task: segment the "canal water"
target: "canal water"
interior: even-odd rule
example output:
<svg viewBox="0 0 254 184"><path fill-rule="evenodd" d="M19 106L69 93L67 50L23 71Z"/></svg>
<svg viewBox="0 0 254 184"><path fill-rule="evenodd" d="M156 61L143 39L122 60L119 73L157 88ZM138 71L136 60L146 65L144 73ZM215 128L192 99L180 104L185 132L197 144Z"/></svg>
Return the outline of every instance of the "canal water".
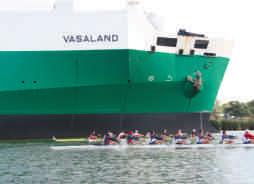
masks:
<svg viewBox="0 0 254 184"><path fill-rule="evenodd" d="M224 148L202 149L185 150L161 149L151 149L147 148L141 149L107 149L56 151L50 149L52 143L46 142L25 142L21 143L0 143L0 184L35 184L39 183L60 184L99 183L103 184L120 183L154 184L155 183L192 183L203 184L207 183L226 184L254 184L253 170L254 162L254 148L242 148L228 149Z"/></svg>

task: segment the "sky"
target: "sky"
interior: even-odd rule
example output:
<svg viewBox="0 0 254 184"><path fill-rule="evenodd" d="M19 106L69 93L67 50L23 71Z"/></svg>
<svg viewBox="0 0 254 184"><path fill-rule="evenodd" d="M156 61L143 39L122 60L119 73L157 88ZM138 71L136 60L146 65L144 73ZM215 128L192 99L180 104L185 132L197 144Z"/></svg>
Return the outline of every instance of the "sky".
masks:
<svg viewBox="0 0 254 184"><path fill-rule="evenodd" d="M170 33L175 33L182 28L192 32L203 33L210 37L218 37L230 40L233 40L234 44L231 59L223 80L217 99L223 102L233 100L248 101L254 99L254 58L252 58L254 51L254 10L253 12L254 2L250 0L171 0L140 0L147 12L153 12L162 16L165 23L164 30ZM0 0L0 10L21 10L33 9L33 11L47 10L53 7L55 0ZM116 9L124 7L124 0L74 0L74 8L78 10L85 10Z"/></svg>

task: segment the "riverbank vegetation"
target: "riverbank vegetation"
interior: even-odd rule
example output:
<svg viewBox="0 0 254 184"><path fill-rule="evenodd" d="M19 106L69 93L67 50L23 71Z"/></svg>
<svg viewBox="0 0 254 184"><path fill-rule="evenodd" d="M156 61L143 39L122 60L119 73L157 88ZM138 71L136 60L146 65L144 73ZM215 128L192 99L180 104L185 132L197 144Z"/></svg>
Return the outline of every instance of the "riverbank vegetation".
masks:
<svg viewBox="0 0 254 184"><path fill-rule="evenodd" d="M249 129L254 130L254 100L247 102L231 101L227 103L221 104L221 103L217 101L213 112L211 116L210 122L218 129L220 130L224 129L227 130L242 130Z"/></svg>

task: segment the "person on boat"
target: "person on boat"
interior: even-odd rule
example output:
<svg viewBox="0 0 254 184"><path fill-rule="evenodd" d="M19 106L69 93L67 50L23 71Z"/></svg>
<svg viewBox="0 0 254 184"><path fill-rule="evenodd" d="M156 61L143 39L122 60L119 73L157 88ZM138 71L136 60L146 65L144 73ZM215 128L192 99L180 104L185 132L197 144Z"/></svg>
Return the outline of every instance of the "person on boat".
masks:
<svg viewBox="0 0 254 184"><path fill-rule="evenodd" d="M127 137L127 143L130 144L135 144L135 140L133 131L129 131Z"/></svg>
<svg viewBox="0 0 254 184"><path fill-rule="evenodd" d="M210 140L205 136L204 135L204 131L205 130L201 129L200 128L199 133L197 137L197 141L196 144L208 144L212 141Z"/></svg>
<svg viewBox="0 0 254 184"><path fill-rule="evenodd" d="M168 129L164 129L160 137L161 137L162 141L166 142L166 140L167 142L169 138L169 134L167 130Z"/></svg>
<svg viewBox="0 0 254 184"><path fill-rule="evenodd" d="M88 140L88 142L96 142L98 137L99 136L97 136L95 131L91 131L93 132L89 135Z"/></svg>
<svg viewBox="0 0 254 184"><path fill-rule="evenodd" d="M104 141L104 145L113 145L118 144L118 141L114 133L113 133L109 131L104 135L103 143Z"/></svg>
<svg viewBox="0 0 254 184"><path fill-rule="evenodd" d="M162 133L162 135L167 136L169 136L170 135L167 129L164 129Z"/></svg>
<svg viewBox="0 0 254 184"><path fill-rule="evenodd" d="M140 139L140 137L145 136L142 134L140 134L138 130L133 131L135 132L131 131L129 131L127 137L127 143L130 144L138 144Z"/></svg>
<svg viewBox="0 0 254 184"><path fill-rule="evenodd" d="M191 136L193 138L195 138L197 135L196 129L192 129Z"/></svg>
<svg viewBox="0 0 254 184"><path fill-rule="evenodd" d="M175 135L175 137L182 137L183 135L182 130L180 128Z"/></svg>
<svg viewBox="0 0 254 184"><path fill-rule="evenodd" d="M254 134L252 133L247 129L244 134L244 135L246 138L254 140Z"/></svg>
<svg viewBox="0 0 254 184"><path fill-rule="evenodd" d="M117 136L115 132L111 132L111 140L117 144L119 143L118 138L117 140Z"/></svg>
<svg viewBox="0 0 254 184"><path fill-rule="evenodd" d="M104 143L104 145L109 145L110 143L110 136L108 132L104 135L103 141Z"/></svg>
<svg viewBox="0 0 254 184"><path fill-rule="evenodd" d="M56 141L57 140L55 136L53 136L52 139L54 141Z"/></svg>
<svg viewBox="0 0 254 184"><path fill-rule="evenodd" d="M181 129L179 129L175 135L174 137L175 143L176 144L186 144L187 142L186 141L187 137L185 136L183 135L185 134L183 134Z"/></svg>
<svg viewBox="0 0 254 184"><path fill-rule="evenodd" d="M126 139L128 134L129 133L127 133L123 131L119 133L118 138L119 140L124 139Z"/></svg>
<svg viewBox="0 0 254 184"><path fill-rule="evenodd" d="M144 137L144 135L139 133L138 129L137 131L136 129L132 135L134 140L134 141L139 142L141 137Z"/></svg>
<svg viewBox="0 0 254 184"><path fill-rule="evenodd" d="M193 129L191 133L191 138L190 136L191 142L191 144L195 144L197 140L197 134L196 129Z"/></svg>
<svg viewBox="0 0 254 184"><path fill-rule="evenodd" d="M252 133L248 130L247 129L244 133L243 138L243 143L246 144L254 144L254 134Z"/></svg>
<svg viewBox="0 0 254 184"><path fill-rule="evenodd" d="M140 131L136 130L135 130L133 134L133 136L138 137L143 137L144 135L138 132Z"/></svg>
<svg viewBox="0 0 254 184"><path fill-rule="evenodd" d="M127 144L127 140L128 132L121 131L123 132L120 132L117 138L118 142L121 144Z"/></svg>
<svg viewBox="0 0 254 184"><path fill-rule="evenodd" d="M149 139L148 144L152 145L157 144L162 144L162 139L156 135L155 131L151 131L147 133L147 135Z"/></svg>
<svg viewBox="0 0 254 184"><path fill-rule="evenodd" d="M226 130L223 130L222 133L221 139L220 143L223 144L233 144L234 142L234 138L235 140L236 136L230 135L227 134Z"/></svg>
<svg viewBox="0 0 254 184"><path fill-rule="evenodd" d="M210 141L214 140L215 139L212 134L211 132L207 132L205 136L207 140L208 139Z"/></svg>

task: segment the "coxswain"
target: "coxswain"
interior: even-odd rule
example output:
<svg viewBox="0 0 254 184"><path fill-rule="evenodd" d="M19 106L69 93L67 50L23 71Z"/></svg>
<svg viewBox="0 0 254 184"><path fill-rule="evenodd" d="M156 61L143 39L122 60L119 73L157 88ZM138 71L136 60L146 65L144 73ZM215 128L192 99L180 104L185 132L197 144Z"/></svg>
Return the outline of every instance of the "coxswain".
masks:
<svg viewBox="0 0 254 184"><path fill-rule="evenodd" d="M56 141L57 140L55 136L53 136L52 139L54 141Z"/></svg>

